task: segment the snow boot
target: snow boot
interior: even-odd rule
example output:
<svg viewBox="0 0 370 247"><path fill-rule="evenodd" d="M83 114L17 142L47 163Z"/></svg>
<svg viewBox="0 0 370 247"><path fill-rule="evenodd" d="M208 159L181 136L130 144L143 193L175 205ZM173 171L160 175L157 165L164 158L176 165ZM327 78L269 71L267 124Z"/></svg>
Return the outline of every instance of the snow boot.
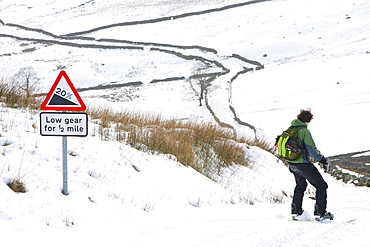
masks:
<svg viewBox="0 0 370 247"><path fill-rule="evenodd" d="M333 214L329 212L325 212L324 214L319 215L315 215L315 220L321 222L328 222L333 220L334 219L334 215Z"/></svg>
<svg viewBox="0 0 370 247"><path fill-rule="evenodd" d="M319 213L319 210L318 205L315 204L314 212L314 216L315 220L320 222L327 221L332 221L334 219L334 215L332 213L328 212L323 213Z"/></svg>
<svg viewBox="0 0 370 247"><path fill-rule="evenodd" d="M299 219L299 215L300 216L303 214L304 210L302 209L297 210L296 206L293 202L291 205L291 210L292 218L293 220L297 220Z"/></svg>
<svg viewBox="0 0 370 247"><path fill-rule="evenodd" d="M304 211L303 208L301 211L295 214L292 214L292 220L298 221L302 220L301 217L303 215Z"/></svg>

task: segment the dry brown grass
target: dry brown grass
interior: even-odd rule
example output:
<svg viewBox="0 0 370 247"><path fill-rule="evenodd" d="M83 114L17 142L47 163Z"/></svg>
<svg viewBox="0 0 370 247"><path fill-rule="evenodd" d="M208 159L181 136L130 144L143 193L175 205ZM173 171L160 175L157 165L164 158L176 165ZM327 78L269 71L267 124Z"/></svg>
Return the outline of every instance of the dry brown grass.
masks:
<svg viewBox="0 0 370 247"><path fill-rule="evenodd" d="M6 184L15 192L20 193L24 193L26 192L26 188L25 183L18 179L14 179L12 180L8 183Z"/></svg>
<svg viewBox="0 0 370 247"><path fill-rule="evenodd" d="M22 89L16 82L11 79L5 78L0 78L0 101L4 103L7 107L16 108L27 109L25 108L34 109L39 109L40 106L42 102L42 99L37 97L29 96L29 94L33 94L37 92L27 92Z"/></svg>
<svg viewBox="0 0 370 247"><path fill-rule="evenodd" d="M261 147L267 150L272 150L267 141L249 140L246 138L238 138L230 128L222 128L215 124L189 120L188 121L172 120L168 120L159 115L141 113L128 111L124 112L115 112L110 109L103 109L97 108L88 110L89 116L93 119L99 119L101 140L115 140L123 142L139 150L156 154L158 153L174 155L180 163L189 166L211 178L218 174L221 170L221 168L238 164L244 166L248 166L250 162L248 155L248 146L252 145ZM115 131L107 131L108 128Z"/></svg>
<svg viewBox="0 0 370 247"><path fill-rule="evenodd" d="M264 137L260 137L257 139L255 139L252 141L250 143L251 146L256 146L273 154L274 154L273 150L273 146L272 143L267 140L268 139Z"/></svg>

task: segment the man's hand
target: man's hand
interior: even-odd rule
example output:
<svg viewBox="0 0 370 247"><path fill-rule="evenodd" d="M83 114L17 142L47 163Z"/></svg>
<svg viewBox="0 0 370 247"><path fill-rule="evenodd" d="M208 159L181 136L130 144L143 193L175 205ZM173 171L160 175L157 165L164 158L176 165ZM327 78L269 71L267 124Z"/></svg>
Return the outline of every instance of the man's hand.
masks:
<svg viewBox="0 0 370 247"><path fill-rule="evenodd" d="M325 157L323 156L321 160L318 162L322 164L324 171L326 174L329 170L329 165Z"/></svg>

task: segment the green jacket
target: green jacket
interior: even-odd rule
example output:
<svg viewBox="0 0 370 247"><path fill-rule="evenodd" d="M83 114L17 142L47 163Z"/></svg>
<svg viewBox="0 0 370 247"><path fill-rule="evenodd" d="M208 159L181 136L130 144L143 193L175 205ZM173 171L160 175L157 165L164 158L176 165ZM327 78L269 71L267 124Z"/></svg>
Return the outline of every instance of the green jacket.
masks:
<svg viewBox="0 0 370 247"><path fill-rule="evenodd" d="M307 124L298 119L296 119L292 121L291 125L294 126L306 126L306 128L301 128L298 132L298 138L303 141L302 142L304 149L305 149L301 156L297 159L293 161L288 161L291 163L310 163L310 157L311 157L316 161L320 161L323 157L317 149L314 141L310 132L307 128Z"/></svg>

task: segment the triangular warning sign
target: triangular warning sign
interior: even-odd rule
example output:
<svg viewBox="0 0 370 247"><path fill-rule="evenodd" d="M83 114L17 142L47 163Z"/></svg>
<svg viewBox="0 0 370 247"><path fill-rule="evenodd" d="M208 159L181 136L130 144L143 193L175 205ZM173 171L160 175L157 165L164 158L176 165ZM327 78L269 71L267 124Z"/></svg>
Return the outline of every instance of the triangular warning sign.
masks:
<svg viewBox="0 0 370 247"><path fill-rule="evenodd" d="M51 89L47 95L44 101L41 106L41 110L50 110L71 111L83 111L87 109L85 105L71 81L63 69L59 74Z"/></svg>

